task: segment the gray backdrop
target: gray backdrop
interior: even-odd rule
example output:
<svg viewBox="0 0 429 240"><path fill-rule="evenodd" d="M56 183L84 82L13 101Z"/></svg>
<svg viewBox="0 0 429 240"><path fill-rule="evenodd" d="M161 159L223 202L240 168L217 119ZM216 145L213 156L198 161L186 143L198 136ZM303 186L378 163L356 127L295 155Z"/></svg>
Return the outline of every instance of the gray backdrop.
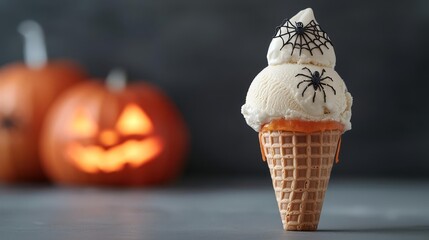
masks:
<svg viewBox="0 0 429 240"><path fill-rule="evenodd" d="M71 58L82 64L93 76L102 77L113 67L121 66L127 69L131 78L148 80L162 87L175 101L184 114L192 135L192 148L186 173L210 175L247 175L256 176L267 175L268 171L260 156L257 133L247 126L240 112L249 85L256 74L267 65L265 55L275 28L284 18L292 16L303 8L313 7L318 21L328 33L335 46L337 57L337 70L344 79L354 98L352 123L354 129L343 136L341 163L335 167L334 174L345 176L426 177L429 169L428 108L429 70L428 66L429 20L429 0L349 1L336 0L324 1L292 1L222 0L212 1L192 0L136 1L92 0L32 1L0 0L0 64L20 60L22 55L22 41L15 28L20 21L30 18L39 21L45 28L50 58Z"/></svg>

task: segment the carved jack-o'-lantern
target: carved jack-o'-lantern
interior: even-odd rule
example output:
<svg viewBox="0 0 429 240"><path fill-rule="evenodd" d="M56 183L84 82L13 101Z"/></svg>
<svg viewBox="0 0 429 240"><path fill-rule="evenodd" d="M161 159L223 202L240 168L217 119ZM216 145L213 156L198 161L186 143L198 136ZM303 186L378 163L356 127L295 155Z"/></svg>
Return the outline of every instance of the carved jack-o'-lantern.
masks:
<svg viewBox="0 0 429 240"><path fill-rule="evenodd" d="M25 21L19 27L25 38L25 63L14 63L3 67L0 71L0 181L7 182L13 182L36 181L45 179L38 154L40 129L46 113L55 98L63 91L72 85L86 78L84 72L73 64L66 61L47 61L41 26L32 21Z"/></svg>
<svg viewBox="0 0 429 240"><path fill-rule="evenodd" d="M142 185L159 183L167 181L177 176L181 169L184 155L187 145L187 132L180 114L167 98L158 90L148 84L140 83L126 87L121 75L111 74L109 79L107 87L100 83L92 82L80 85L64 94L54 106L45 125L42 143L42 151L47 172L56 182L70 184L103 184Z"/></svg>
<svg viewBox="0 0 429 240"><path fill-rule="evenodd" d="M124 108L113 128L103 129L98 129L97 123L82 109L77 110L70 126L70 135L75 135L79 142L71 142L66 148L67 157L79 168L85 172L91 173L104 172L108 173L120 171L129 164L132 167L139 167L148 161L152 160L162 152L164 146L161 138L157 135L153 135L154 129L152 121L142 109L137 105L133 103L128 103ZM87 140L91 138L96 141Z"/></svg>

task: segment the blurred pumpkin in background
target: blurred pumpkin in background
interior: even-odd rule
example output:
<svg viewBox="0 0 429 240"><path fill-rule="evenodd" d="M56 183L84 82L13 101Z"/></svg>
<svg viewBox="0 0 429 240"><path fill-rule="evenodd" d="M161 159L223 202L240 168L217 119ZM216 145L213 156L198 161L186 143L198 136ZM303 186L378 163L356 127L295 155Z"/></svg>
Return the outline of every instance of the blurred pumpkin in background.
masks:
<svg viewBox="0 0 429 240"><path fill-rule="evenodd" d="M140 186L164 183L174 179L182 170L185 155L188 145L188 132L181 115L172 102L158 89L146 83L139 82L127 86L125 73L117 68L110 73L105 84L95 81L85 83L72 88L60 97L50 112L44 126L41 149L46 171L51 178L58 183L76 185L113 185Z"/></svg>
<svg viewBox="0 0 429 240"><path fill-rule="evenodd" d="M66 61L47 61L47 57L42 29L35 21L25 21L19 27L19 31L23 34L25 42L25 63L16 63L5 66L0 69L0 182L13 182L36 181L45 179L39 156L39 138L41 126L46 112L55 98L64 90L79 81L85 79L85 73L75 65Z"/></svg>

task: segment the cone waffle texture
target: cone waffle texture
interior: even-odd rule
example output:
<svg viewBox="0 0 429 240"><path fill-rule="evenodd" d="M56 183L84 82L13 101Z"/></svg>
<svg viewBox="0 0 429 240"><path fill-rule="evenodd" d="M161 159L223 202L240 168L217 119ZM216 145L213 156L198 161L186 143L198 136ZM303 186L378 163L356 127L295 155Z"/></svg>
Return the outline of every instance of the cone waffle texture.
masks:
<svg viewBox="0 0 429 240"><path fill-rule="evenodd" d="M318 226L320 216L324 199L325 192L327 188L340 136L342 132L338 130L328 130L328 131L308 133L283 131L264 131L260 132L260 141L262 153L266 158L268 163L283 225L285 230L316 230Z"/></svg>

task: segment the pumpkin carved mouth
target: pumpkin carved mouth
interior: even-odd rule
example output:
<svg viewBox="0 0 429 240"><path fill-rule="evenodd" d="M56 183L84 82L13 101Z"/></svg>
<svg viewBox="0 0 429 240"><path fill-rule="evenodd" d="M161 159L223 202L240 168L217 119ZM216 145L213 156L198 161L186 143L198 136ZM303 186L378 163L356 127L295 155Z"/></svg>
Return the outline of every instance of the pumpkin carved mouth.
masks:
<svg viewBox="0 0 429 240"><path fill-rule="evenodd" d="M78 168L88 173L92 173L103 172L110 173L122 170L122 169L128 165L134 168L139 167L148 162L157 156L162 152L163 146L161 138L156 136L152 136L141 140L128 140L121 144L105 149L103 147L96 145L89 145L85 146L79 143L70 143L68 147L67 155L71 161L73 161Z"/></svg>
<svg viewBox="0 0 429 240"><path fill-rule="evenodd" d="M145 112L137 104L128 104L116 122L115 127L99 131L99 127L94 120L91 119L86 112L82 110L78 110L70 126L71 134L79 136L77 141L72 141L66 145L66 155L76 167L85 172L90 173L96 173L100 172L111 173L119 171L128 166L133 168L137 168L158 156L163 151L163 143L161 138L154 131L154 126L152 122Z"/></svg>

